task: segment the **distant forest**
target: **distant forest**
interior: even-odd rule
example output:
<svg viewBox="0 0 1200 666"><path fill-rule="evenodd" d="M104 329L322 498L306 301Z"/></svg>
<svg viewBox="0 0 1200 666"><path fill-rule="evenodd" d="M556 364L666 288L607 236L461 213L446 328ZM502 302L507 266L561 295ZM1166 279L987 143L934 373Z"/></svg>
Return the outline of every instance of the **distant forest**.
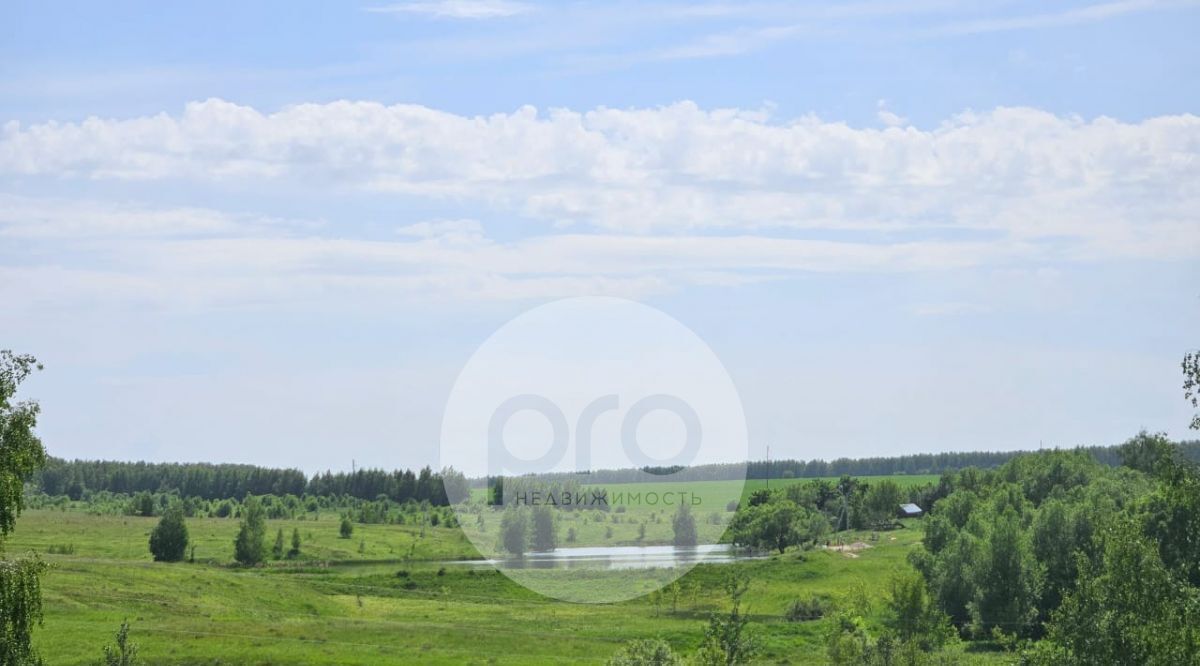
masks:
<svg viewBox="0 0 1200 666"><path fill-rule="evenodd" d="M35 489L52 496L65 495L76 501L92 491L131 494L143 492L175 493L183 497L196 497L208 500L241 498L248 494L252 495L349 497L372 500L385 496L395 502L426 501L435 506L448 505L443 475L426 467L416 472L409 470L360 469L354 472L322 473L309 478L301 470L259 467L254 465L197 463L166 463L66 460L51 458L45 467L30 480ZM465 485L461 475L451 471L451 486Z"/></svg>
<svg viewBox="0 0 1200 666"><path fill-rule="evenodd" d="M970 467L985 469L1000 467L1015 457L1032 452L1027 450L1000 452L952 452L852 459L844 458L828 461L816 459L809 461L789 459L741 463L700 465L688 468L672 467L668 468L616 469L594 470L584 475L571 473L538 475L545 480L573 478L587 484L606 483L626 483L644 480L643 471L655 474L671 474L671 481L700 481L746 479L776 479L857 476L921 475L954 472ZM1080 447L1071 450L1082 451L1089 454L1102 464L1110 466L1122 465L1118 445L1110 446ZM1200 439L1178 443L1184 458L1200 463ZM473 485L483 485L482 480L473 480Z"/></svg>
<svg viewBox="0 0 1200 666"><path fill-rule="evenodd" d="M133 493L146 492L171 493L210 500L240 498L248 495L342 496L374 501L382 495L395 502L426 501L435 506L447 505L446 484L459 493L466 483L460 473L448 470L448 479L428 467L416 471L404 470L361 469L354 472L325 472L309 478L300 470L237 464L183 463L163 463L67 460L51 458L45 468L31 479L32 489L52 496L65 495L77 501L90 492ZM1005 452L954 452L826 461L783 460L697 466L683 470L645 469L652 472L677 472L671 480L688 481L740 479L743 471L748 479L892 475L940 474L970 467L995 468L1026 451ZM639 470L597 470L585 475L562 475L587 483L619 483L640 480ZM1121 462L1117 446L1080 448L1105 465L1116 466ZM1200 463L1200 440L1179 443L1185 457ZM485 480L477 479L473 485L482 486Z"/></svg>

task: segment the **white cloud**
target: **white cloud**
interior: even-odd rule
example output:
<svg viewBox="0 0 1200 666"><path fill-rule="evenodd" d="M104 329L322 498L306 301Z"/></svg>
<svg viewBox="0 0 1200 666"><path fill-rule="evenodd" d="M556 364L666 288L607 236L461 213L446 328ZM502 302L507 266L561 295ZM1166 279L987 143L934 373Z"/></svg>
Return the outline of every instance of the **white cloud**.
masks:
<svg viewBox="0 0 1200 666"><path fill-rule="evenodd" d="M36 250L31 256L53 258L0 268L0 294L13 309L44 304L106 307L112 304L165 307L263 306L302 303L317 309L391 300L468 302L561 297L587 292L637 298L698 286L730 287L809 272L903 272L959 269L1005 261L1021 252L1019 247L994 243L929 241L886 244L823 241L749 235L724 236L696 235L653 236L601 233L558 233L501 241L487 236L475 220L437 220L401 226L395 239L358 239L315 234L309 222L284 220L261 224L248 214L127 206L128 222L119 209L99 203L67 207L60 201L2 196L0 200L21 203L12 219L69 220L69 226L49 222L52 233L8 233L38 227L0 223L0 233L19 237ZM203 233L182 233L179 221L221 221L188 228Z"/></svg>
<svg viewBox="0 0 1200 666"><path fill-rule="evenodd" d="M0 193L0 237L31 239L68 239L213 236L277 229L286 226L296 228L314 228L320 225L318 221L283 220L266 216L226 212L200 207L155 208L134 202L113 202L94 200L43 199Z"/></svg>
<svg viewBox="0 0 1200 666"><path fill-rule="evenodd" d="M906 125L908 122L907 118L899 115L887 108L886 100L879 100L877 103L877 118L885 125L889 127L898 127Z"/></svg>
<svg viewBox="0 0 1200 666"><path fill-rule="evenodd" d="M439 238L455 240L474 240L481 239L484 233L482 225L477 220L463 219L455 220L430 220L402 226L395 231L400 235L427 239L432 238Z"/></svg>
<svg viewBox="0 0 1200 666"><path fill-rule="evenodd" d="M703 110L690 102L645 109L540 112L527 106L509 114L467 117L418 106L342 102L298 105L271 114L218 100L189 104L182 115L22 126L9 122L0 136L0 174L131 180L178 179L211 182L292 182L305 187L366 189L435 199L449 197L551 221L623 232L788 228L901 231L924 228L953 228L1025 239L1051 238L1072 240L1071 252L1109 255L1192 252L1200 196L1200 118L1189 114L1125 123L1103 117L1088 121L1020 107L961 114L934 128L858 128L810 117L779 123L754 110Z"/></svg>
<svg viewBox="0 0 1200 666"><path fill-rule="evenodd" d="M439 18L468 19L482 19L508 17L528 12L533 8L528 4L503 0L438 0L434 1L408 2L376 7L368 7L367 11L379 13L398 13L424 15Z"/></svg>

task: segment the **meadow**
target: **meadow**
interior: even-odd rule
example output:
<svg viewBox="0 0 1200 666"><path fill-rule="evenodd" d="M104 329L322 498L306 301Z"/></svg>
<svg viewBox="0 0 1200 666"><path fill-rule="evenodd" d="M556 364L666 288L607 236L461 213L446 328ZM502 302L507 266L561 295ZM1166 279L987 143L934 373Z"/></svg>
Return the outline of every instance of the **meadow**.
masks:
<svg viewBox="0 0 1200 666"><path fill-rule="evenodd" d="M302 558L243 569L230 565L237 520L226 518L189 518L195 562L153 563L145 545L156 518L90 515L76 507L26 511L8 543L8 552L37 551L53 566L44 579L45 623L35 634L36 645L49 664L94 664L122 621L129 620L132 638L147 663L209 664L549 663L554 662L601 663L629 639L659 637L681 652L690 652L700 643L708 616L728 607L723 584L732 571L747 575L752 582L743 602L762 647L758 660L768 663L824 663L826 620L788 622L783 613L794 599L815 595L864 609L869 619L881 612L882 586L892 573L906 567L906 556L922 536L915 521L906 521L905 528L881 533L845 533L843 540L867 542L872 547L853 553L817 549L760 560L696 566L673 589L617 604L573 604L540 597L494 570L443 563L479 556L458 528L409 525L356 525L351 539L339 538L336 514L268 521L268 532L300 530ZM1003 656L974 644L970 652L954 645L950 652L959 663L994 663ZM630 536L631 523L616 523L623 541Z"/></svg>

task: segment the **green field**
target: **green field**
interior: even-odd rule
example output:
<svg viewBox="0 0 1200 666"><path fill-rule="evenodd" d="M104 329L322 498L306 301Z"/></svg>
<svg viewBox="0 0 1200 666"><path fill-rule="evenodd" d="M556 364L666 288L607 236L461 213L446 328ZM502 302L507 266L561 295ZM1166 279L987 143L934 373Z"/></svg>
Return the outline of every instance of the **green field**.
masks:
<svg viewBox="0 0 1200 666"><path fill-rule="evenodd" d="M73 509L26 511L8 543L8 552L38 551L53 567L44 580L45 626L36 632L36 645L49 664L94 664L122 621L127 618L147 663L211 664L548 663L559 661L601 663L629 638L662 637L682 652L692 652L700 642L708 615L727 606L721 583L732 569L746 573L753 581L744 601L764 648L759 658L766 663L823 663L825 620L791 623L782 617L787 604L798 597L821 593L844 605L860 597L874 604L870 617L879 617L882 580L906 565L906 554L921 538L916 525L880 534L876 542L866 533L839 535L847 541L863 540L873 546L852 555L819 549L765 560L696 567L682 579L679 596L655 595L611 605L570 604L541 597L493 570L441 564L445 560L478 556L457 528L357 524L352 539L338 539L336 515L316 519L268 521L269 531L300 529L303 559L246 570L229 566L237 520L210 518L188 520L196 552L196 563L152 563L146 544L154 518L95 516ZM993 663L1000 653L954 651L961 663ZM47 554L51 547L72 546L72 555ZM617 523L625 540L633 524Z"/></svg>

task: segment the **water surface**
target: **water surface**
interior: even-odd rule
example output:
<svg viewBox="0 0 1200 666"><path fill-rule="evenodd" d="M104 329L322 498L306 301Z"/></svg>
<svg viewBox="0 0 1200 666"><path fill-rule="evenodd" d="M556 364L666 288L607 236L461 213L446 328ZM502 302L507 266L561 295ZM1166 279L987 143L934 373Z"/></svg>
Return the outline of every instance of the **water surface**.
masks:
<svg viewBox="0 0 1200 666"><path fill-rule="evenodd" d="M633 569L673 568L701 563L724 563L757 558L728 544L706 544L693 547L659 546L608 546L557 548L552 551L527 553L523 558L488 559L452 561L448 564L507 569L571 569L582 568L606 570Z"/></svg>

